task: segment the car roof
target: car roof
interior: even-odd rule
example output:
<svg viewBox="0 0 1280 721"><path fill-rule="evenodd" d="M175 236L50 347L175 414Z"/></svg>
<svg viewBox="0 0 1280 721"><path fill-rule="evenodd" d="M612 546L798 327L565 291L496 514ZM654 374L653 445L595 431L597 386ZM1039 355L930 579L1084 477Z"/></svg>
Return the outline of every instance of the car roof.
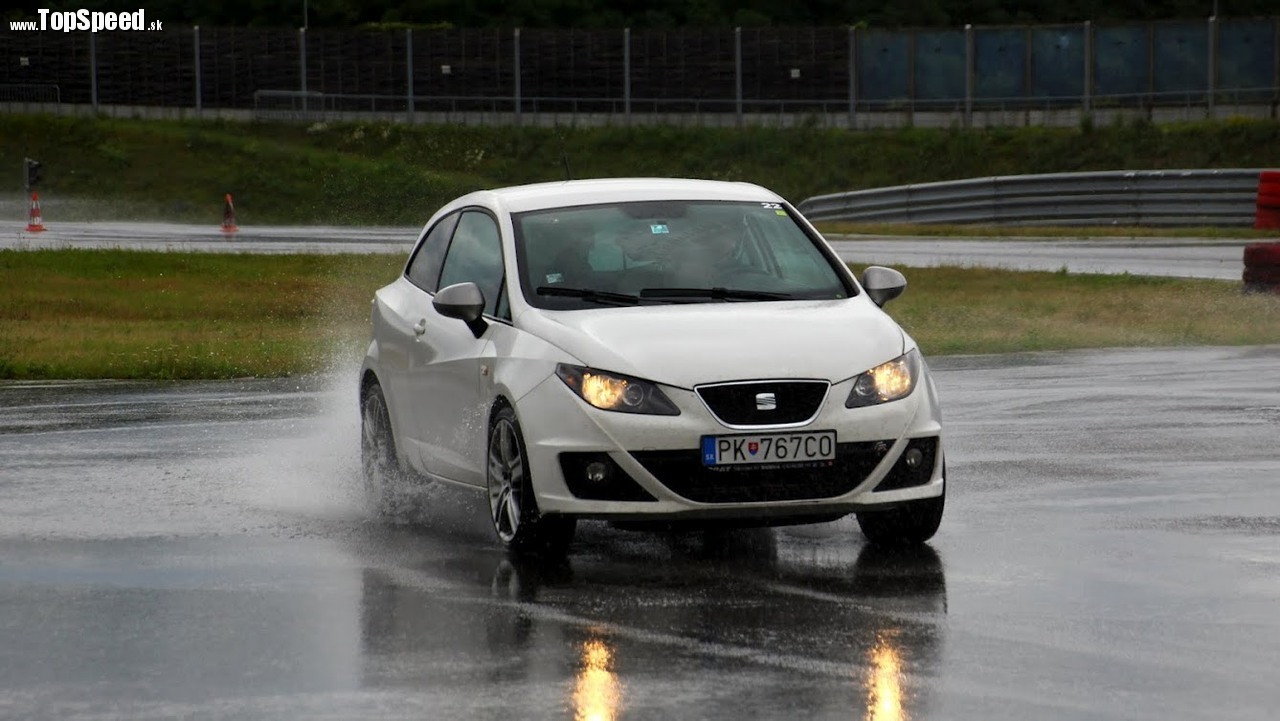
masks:
<svg viewBox="0 0 1280 721"><path fill-rule="evenodd" d="M491 201L514 213L570 206L625 202L672 200L693 200L782 202L782 198L767 189L750 183L668 178L611 178L607 179L574 180L523 185L476 192L457 200L452 205L476 204Z"/></svg>

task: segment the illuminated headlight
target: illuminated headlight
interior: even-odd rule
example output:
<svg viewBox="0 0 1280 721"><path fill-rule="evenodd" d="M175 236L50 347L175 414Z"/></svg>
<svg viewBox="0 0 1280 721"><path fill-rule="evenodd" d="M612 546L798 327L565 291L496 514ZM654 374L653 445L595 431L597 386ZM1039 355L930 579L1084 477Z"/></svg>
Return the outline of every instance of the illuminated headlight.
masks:
<svg viewBox="0 0 1280 721"><path fill-rule="evenodd" d="M557 376L572 390L592 406L605 410L633 413L663 415L679 415L679 410L654 383L643 380L597 370L559 363L556 370Z"/></svg>
<svg viewBox="0 0 1280 721"><path fill-rule="evenodd" d="M864 407L901 399L912 393L920 374L921 360L917 350L912 350L904 355L864 372L855 378L852 390L846 401L846 408Z"/></svg>

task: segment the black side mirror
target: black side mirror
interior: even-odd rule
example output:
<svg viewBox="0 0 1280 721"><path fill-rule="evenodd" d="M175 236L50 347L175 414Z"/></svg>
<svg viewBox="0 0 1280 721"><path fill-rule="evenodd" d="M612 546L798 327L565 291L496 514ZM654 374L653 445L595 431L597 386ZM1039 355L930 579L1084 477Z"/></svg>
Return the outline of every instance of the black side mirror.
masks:
<svg viewBox="0 0 1280 721"><path fill-rule="evenodd" d="M438 291L433 300L433 306L437 312L446 317L462 320L478 339L489 326L482 316L486 303L482 292L474 282L465 282L451 285Z"/></svg>
<svg viewBox="0 0 1280 721"><path fill-rule="evenodd" d="M869 298L879 306L883 307L887 302L901 295L907 285L907 281L903 274L893 269L881 266L870 266L865 269L862 277L861 284L866 291Z"/></svg>

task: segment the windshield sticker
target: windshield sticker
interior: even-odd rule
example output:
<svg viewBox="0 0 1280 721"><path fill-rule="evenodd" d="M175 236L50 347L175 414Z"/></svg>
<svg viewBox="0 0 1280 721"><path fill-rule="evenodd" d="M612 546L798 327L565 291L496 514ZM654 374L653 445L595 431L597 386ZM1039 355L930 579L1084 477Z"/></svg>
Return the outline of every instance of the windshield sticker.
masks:
<svg viewBox="0 0 1280 721"><path fill-rule="evenodd" d="M650 228L652 234L669 234L669 230L667 224L651 224Z"/></svg>
<svg viewBox="0 0 1280 721"><path fill-rule="evenodd" d="M545 276L545 282L549 284L554 284L562 282L564 276L560 273L550 273Z"/></svg>
<svg viewBox="0 0 1280 721"><path fill-rule="evenodd" d="M783 210L776 210L775 213L779 216L786 217L787 213Z"/></svg>

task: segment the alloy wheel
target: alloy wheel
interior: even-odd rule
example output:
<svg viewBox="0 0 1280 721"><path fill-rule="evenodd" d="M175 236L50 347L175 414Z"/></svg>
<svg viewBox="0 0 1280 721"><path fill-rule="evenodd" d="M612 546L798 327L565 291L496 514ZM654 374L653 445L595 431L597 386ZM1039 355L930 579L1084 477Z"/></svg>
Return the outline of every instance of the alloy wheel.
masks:
<svg viewBox="0 0 1280 721"><path fill-rule="evenodd" d="M490 436L487 481L489 493L492 522L499 537L504 544L511 544L520 532L522 517L524 481L524 463L516 429L508 418L500 418L495 423Z"/></svg>

